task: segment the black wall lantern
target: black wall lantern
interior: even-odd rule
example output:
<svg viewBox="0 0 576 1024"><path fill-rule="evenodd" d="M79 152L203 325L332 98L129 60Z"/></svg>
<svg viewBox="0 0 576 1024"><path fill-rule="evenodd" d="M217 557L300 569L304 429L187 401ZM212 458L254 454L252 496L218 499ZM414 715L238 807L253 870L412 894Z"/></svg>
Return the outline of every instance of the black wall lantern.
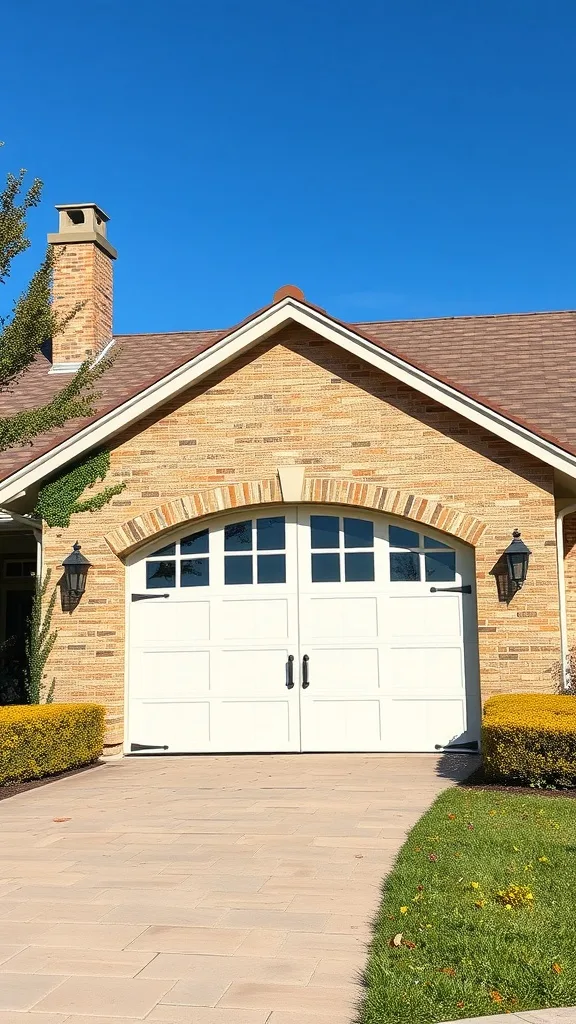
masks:
<svg viewBox="0 0 576 1024"><path fill-rule="evenodd" d="M515 592L522 588L527 576L529 560L531 552L526 545L521 539L521 532L516 528L513 532L513 539L504 552L507 568L508 578L510 583L511 589Z"/></svg>
<svg viewBox="0 0 576 1024"><path fill-rule="evenodd" d="M80 545L77 541L73 546L73 552L63 560L62 566L64 570L64 580L67 593L77 603L85 591L87 574L91 564L87 558L81 554Z"/></svg>

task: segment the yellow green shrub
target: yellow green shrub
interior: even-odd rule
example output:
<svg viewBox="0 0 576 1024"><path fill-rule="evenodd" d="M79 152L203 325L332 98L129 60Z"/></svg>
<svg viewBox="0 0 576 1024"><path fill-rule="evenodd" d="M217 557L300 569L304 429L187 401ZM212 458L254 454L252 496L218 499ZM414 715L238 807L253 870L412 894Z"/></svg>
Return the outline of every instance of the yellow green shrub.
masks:
<svg viewBox="0 0 576 1024"><path fill-rule="evenodd" d="M485 774L489 780L536 786L576 786L576 695L527 694L517 693L496 696L488 700L485 706L482 727L482 742Z"/></svg>
<svg viewBox="0 0 576 1024"><path fill-rule="evenodd" d="M23 706L17 705L0 708L0 784L38 778L90 763L102 753L104 730L104 708L95 704L52 704Z"/></svg>

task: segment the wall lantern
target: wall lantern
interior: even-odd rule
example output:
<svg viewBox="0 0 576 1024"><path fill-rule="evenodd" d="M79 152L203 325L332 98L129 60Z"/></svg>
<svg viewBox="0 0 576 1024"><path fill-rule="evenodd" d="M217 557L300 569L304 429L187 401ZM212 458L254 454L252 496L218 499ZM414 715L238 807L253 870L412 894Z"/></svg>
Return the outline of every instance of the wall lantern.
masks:
<svg viewBox="0 0 576 1024"><path fill-rule="evenodd" d="M73 546L73 552L65 558L62 563L66 589L69 595L77 602L85 591L87 574L91 564L87 558L81 554L80 545L77 541Z"/></svg>
<svg viewBox="0 0 576 1024"><path fill-rule="evenodd" d="M525 581L527 576L529 560L531 552L526 545L521 539L521 532L516 528L513 532L513 539L504 552L507 568L508 578L510 583L511 589L515 592L521 589Z"/></svg>

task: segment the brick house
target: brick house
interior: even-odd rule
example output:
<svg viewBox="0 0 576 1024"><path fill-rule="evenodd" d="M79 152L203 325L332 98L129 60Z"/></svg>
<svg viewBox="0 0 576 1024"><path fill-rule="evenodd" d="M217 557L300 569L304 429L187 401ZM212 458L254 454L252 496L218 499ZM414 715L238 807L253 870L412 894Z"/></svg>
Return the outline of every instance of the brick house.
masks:
<svg viewBox="0 0 576 1024"><path fill-rule="evenodd" d="M82 299L83 308L12 393L1 395L2 412L40 403L60 388L83 360L114 352L95 415L0 456L0 623L3 637L21 637L38 561L60 591L53 622L59 633L46 674L56 679L56 700L98 700L108 707L107 752L295 751L476 749L482 700L497 692L551 691L572 640L576 610L576 428L571 421L576 389L569 356L576 343L576 312L344 324L308 301L294 285L278 289L271 303L231 328L206 332L112 336L112 276L115 251L106 237L106 214L89 204L59 207L54 301L62 311ZM99 511L74 515L68 528L49 527L33 517L39 488L102 448L111 451L111 468L105 484L123 482L126 488ZM61 564L77 540L91 564L82 598L66 602ZM509 584L504 553L518 527L531 552L526 582L519 590Z"/></svg>

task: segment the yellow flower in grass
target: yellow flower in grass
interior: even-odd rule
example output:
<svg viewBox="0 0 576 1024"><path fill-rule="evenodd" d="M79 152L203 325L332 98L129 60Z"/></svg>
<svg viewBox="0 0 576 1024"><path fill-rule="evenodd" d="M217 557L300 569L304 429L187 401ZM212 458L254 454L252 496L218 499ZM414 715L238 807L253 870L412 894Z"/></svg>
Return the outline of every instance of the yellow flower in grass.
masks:
<svg viewBox="0 0 576 1024"><path fill-rule="evenodd" d="M479 883L475 881L472 881L470 884L471 888L476 889L480 888L479 887Z"/></svg>
<svg viewBox="0 0 576 1024"><path fill-rule="evenodd" d="M543 857L539 857L538 860L541 863L549 863L549 859L545 856L541 856Z"/></svg>
<svg viewBox="0 0 576 1024"><path fill-rule="evenodd" d="M496 891L496 899L504 905L505 909L510 910L528 906L532 906L535 897L529 887L516 884L510 884L504 889Z"/></svg>
<svg viewBox="0 0 576 1024"><path fill-rule="evenodd" d="M405 914L408 912L408 908L407 906L404 906L400 907L400 912L401 914Z"/></svg>

